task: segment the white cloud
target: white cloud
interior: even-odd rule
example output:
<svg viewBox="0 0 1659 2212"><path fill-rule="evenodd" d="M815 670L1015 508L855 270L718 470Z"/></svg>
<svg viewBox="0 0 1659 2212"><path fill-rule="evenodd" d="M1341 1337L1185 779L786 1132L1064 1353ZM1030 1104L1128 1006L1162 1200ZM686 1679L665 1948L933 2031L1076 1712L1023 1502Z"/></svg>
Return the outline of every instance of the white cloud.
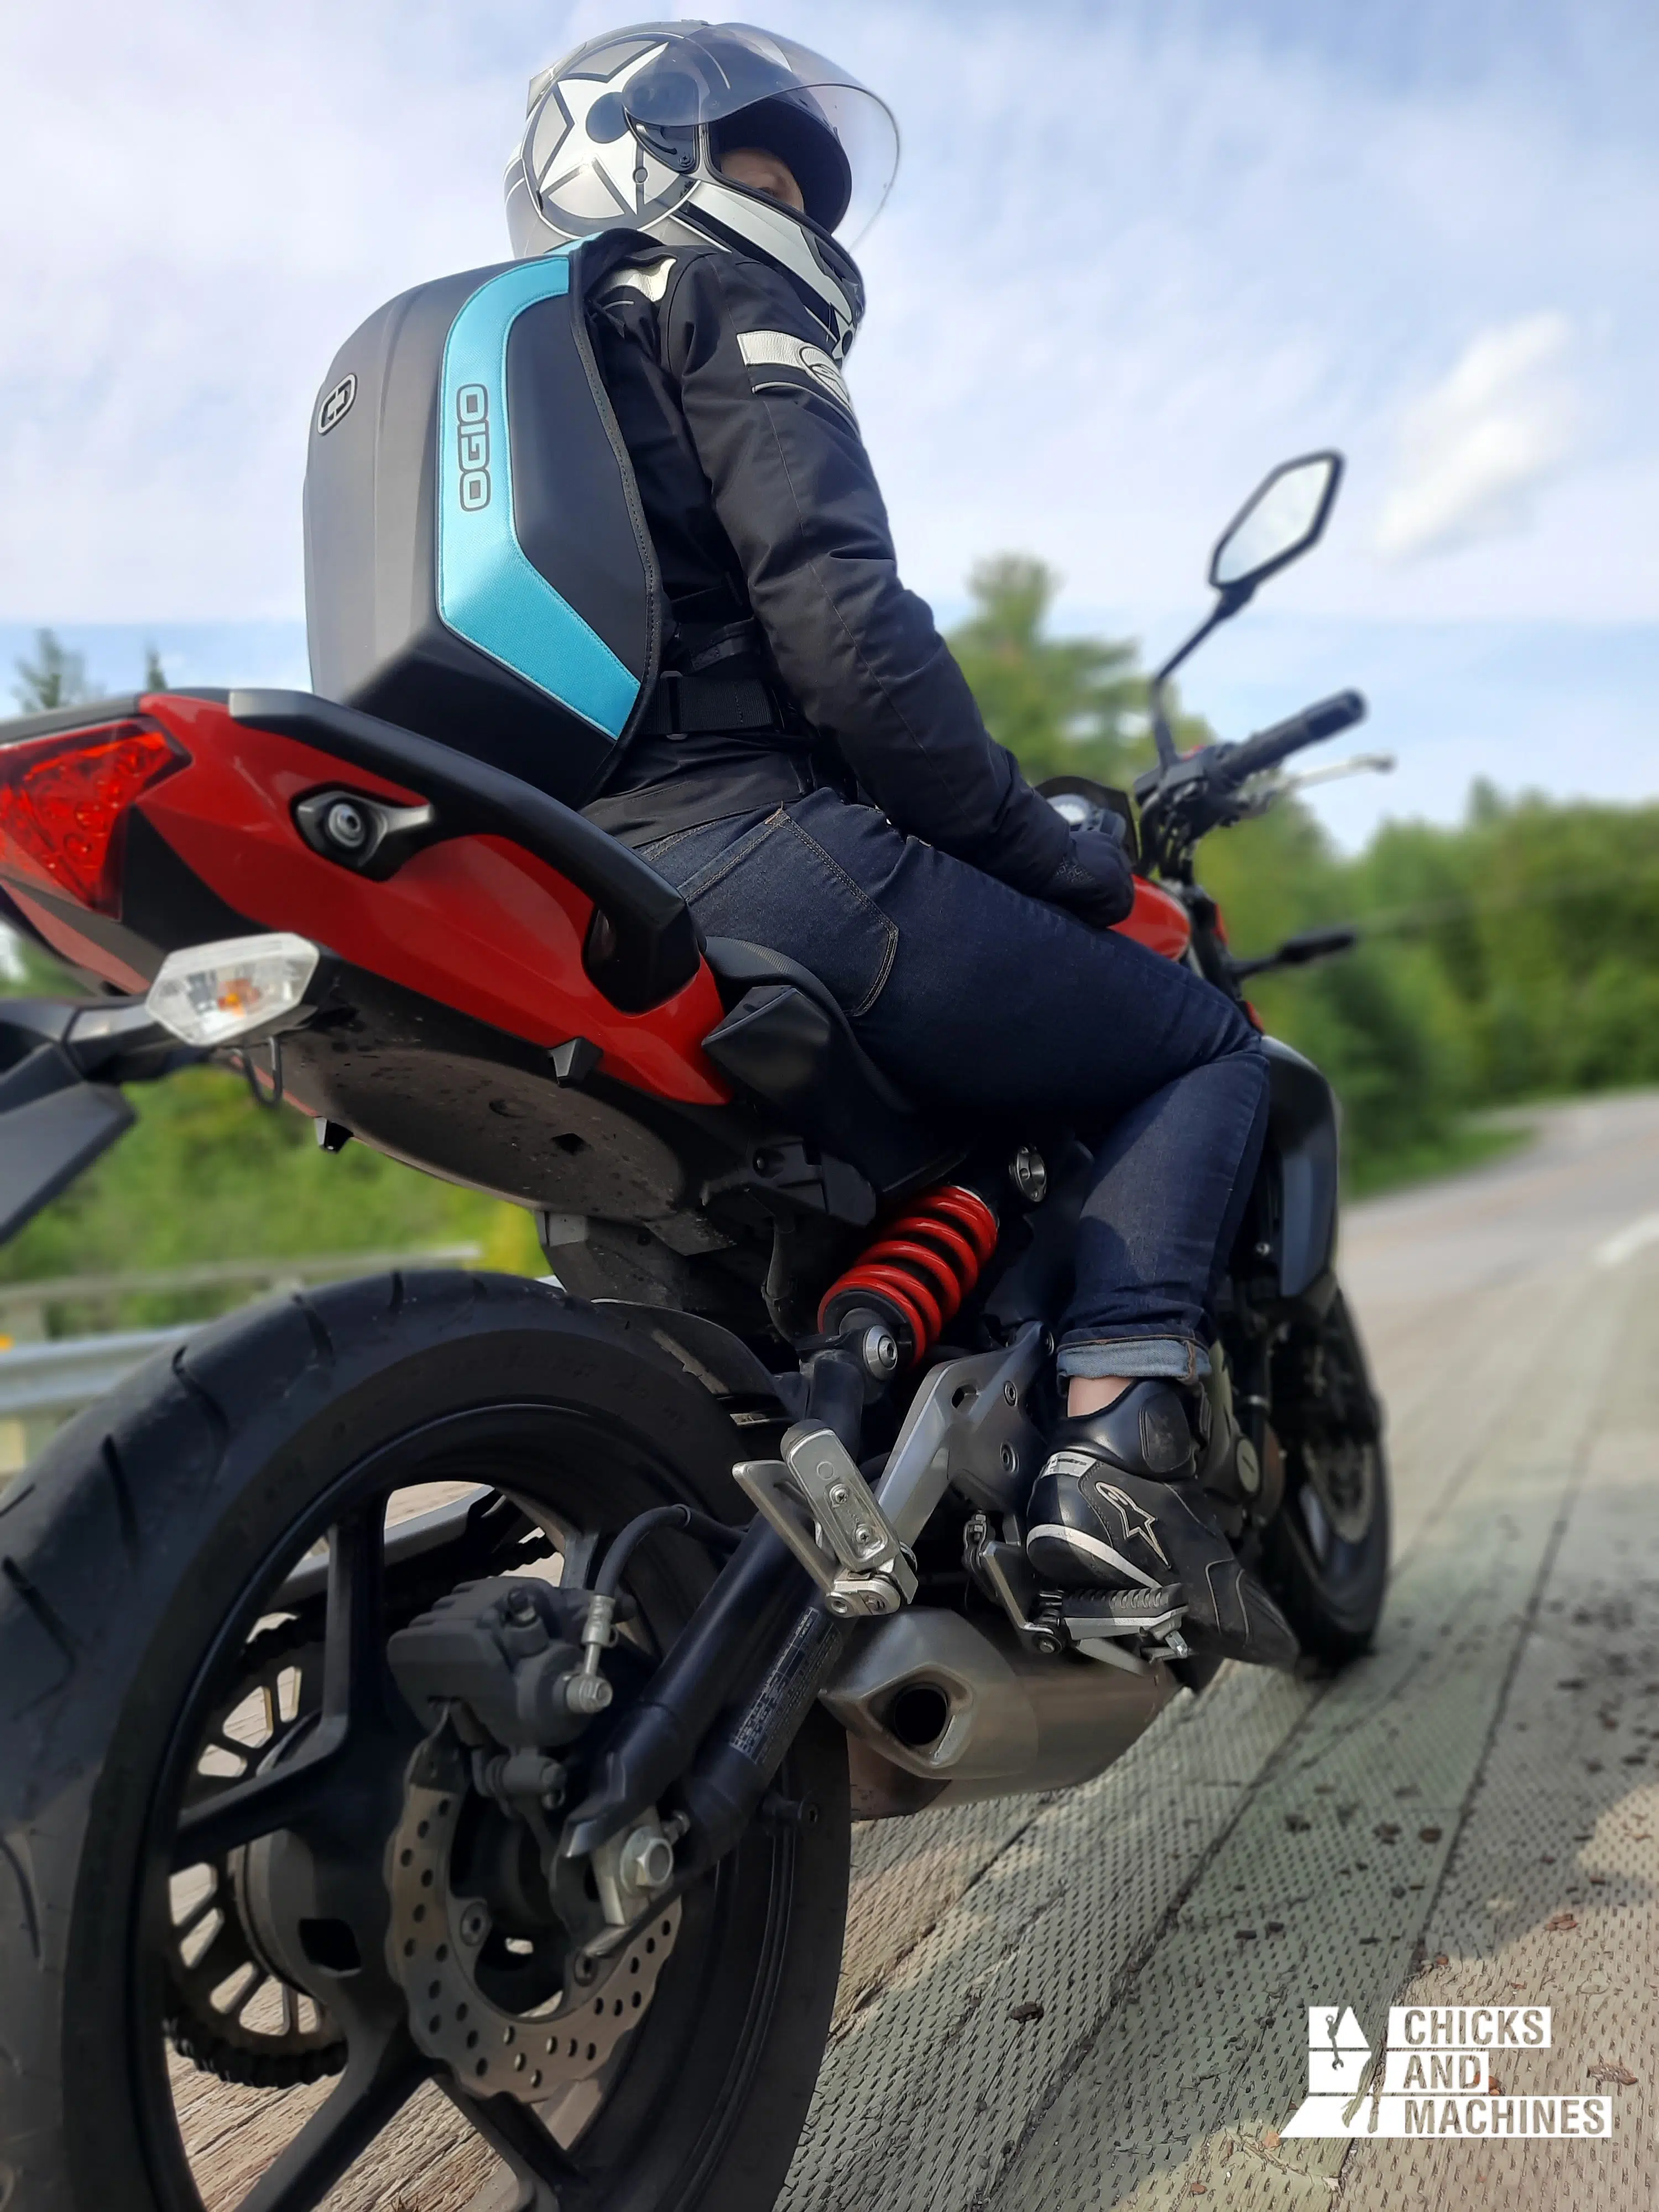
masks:
<svg viewBox="0 0 1659 2212"><path fill-rule="evenodd" d="M1481 332L1469 343L1448 376L1409 408L1401 426L1396 471L1382 507L1376 533L1376 550L1387 559L1401 562L1527 529L1534 516L1533 492L1572 453L1579 411L1577 390L1566 367L1574 334L1565 316L1541 312Z"/></svg>
<svg viewBox="0 0 1659 2212"><path fill-rule="evenodd" d="M1650 402L1659 340L1659 141L1635 128L1583 127L1565 64L1547 82L1542 35L1494 37L1492 63L1423 82L1441 13L1423 0L1377 18L1412 67L1342 64L1285 33L1283 0L1114 0L1113 7L962 0L769 0L767 20L832 52L895 101L907 142L896 195L864 254L873 304L852 375L910 582L948 599L976 556L1012 544L1054 559L1080 601L1150 608L1172 623L1197 595L1206 538L1273 461L1325 441L1349 451L1351 495L1318 558L1274 586L1274 603L1431 617L1659 614L1659 540L1650 526L1659 443ZM149 622L296 616L300 604L299 489L307 409L335 348L365 314L405 285L505 254L498 179L532 71L614 17L607 0L300 0L252 12L207 0L61 0L52 8L0 7L0 620ZM1385 477L1403 398L1433 384L1470 326L1501 330L1540 296L1598 341L1581 375L1607 466L1575 470L1549 504L1549 531L1385 570L1356 526ZM1587 0L1536 0L1546 25L1577 24Z"/></svg>

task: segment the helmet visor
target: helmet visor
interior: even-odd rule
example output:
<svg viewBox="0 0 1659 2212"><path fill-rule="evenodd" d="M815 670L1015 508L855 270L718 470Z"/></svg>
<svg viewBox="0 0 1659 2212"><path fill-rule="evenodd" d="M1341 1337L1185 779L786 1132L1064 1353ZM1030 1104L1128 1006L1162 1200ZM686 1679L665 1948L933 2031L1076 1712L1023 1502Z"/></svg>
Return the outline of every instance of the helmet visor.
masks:
<svg viewBox="0 0 1659 2212"><path fill-rule="evenodd" d="M773 152L789 165L801 186L808 216L851 244L864 234L885 200L898 165L898 136L894 118L884 103L837 64L793 41L742 24L701 27L670 40L660 54L630 77L622 96L628 119L646 133L708 127L718 155L749 144Z"/></svg>

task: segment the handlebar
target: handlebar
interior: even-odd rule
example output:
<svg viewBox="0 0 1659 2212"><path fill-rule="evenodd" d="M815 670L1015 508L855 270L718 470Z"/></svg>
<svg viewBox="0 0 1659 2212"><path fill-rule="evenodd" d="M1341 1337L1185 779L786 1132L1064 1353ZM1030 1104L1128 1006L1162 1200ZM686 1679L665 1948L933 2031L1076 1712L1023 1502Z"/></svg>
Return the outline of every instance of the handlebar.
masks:
<svg viewBox="0 0 1659 2212"><path fill-rule="evenodd" d="M1295 751L1332 737L1364 719L1369 708L1362 694L1350 689L1328 698L1221 752L1213 764L1216 775L1224 785L1233 786L1271 767Z"/></svg>

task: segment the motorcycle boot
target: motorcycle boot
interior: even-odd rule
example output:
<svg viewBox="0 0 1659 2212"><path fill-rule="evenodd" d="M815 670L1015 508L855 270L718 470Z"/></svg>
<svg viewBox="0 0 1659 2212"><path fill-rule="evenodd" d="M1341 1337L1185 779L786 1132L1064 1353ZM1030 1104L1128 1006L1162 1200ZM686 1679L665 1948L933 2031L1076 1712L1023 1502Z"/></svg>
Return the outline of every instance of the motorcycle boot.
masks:
<svg viewBox="0 0 1659 2212"><path fill-rule="evenodd" d="M1235 1555L1198 1480L1198 1442L1182 1393L1164 1381L1144 1378L1133 1383L1103 1410L1060 1422L1026 1509L1025 1552L1033 1569L1044 1585L1125 1593L1157 1593L1167 1607L1174 1590L1187 1608L1181 1631L1195 1650L1256 1664L1289 1668L1299 1654L1296 1636L1271 1597Z"/></svg>

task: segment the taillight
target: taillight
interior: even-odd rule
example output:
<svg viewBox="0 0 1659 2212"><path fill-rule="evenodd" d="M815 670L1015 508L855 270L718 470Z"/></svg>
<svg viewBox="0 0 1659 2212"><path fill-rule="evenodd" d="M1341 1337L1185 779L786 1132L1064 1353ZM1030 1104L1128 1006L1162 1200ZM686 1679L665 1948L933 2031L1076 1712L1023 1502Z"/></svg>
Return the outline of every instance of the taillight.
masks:
<svg viewBox="0 0 1659 2212"><path fill-rule="evenodd" d="M116 912L119 889L119 829L125 811L149 787L188 762L184 750L158 726L143 719L128 720L0 746L0 872L67 895L77 903L98 911Z"/></svg>

